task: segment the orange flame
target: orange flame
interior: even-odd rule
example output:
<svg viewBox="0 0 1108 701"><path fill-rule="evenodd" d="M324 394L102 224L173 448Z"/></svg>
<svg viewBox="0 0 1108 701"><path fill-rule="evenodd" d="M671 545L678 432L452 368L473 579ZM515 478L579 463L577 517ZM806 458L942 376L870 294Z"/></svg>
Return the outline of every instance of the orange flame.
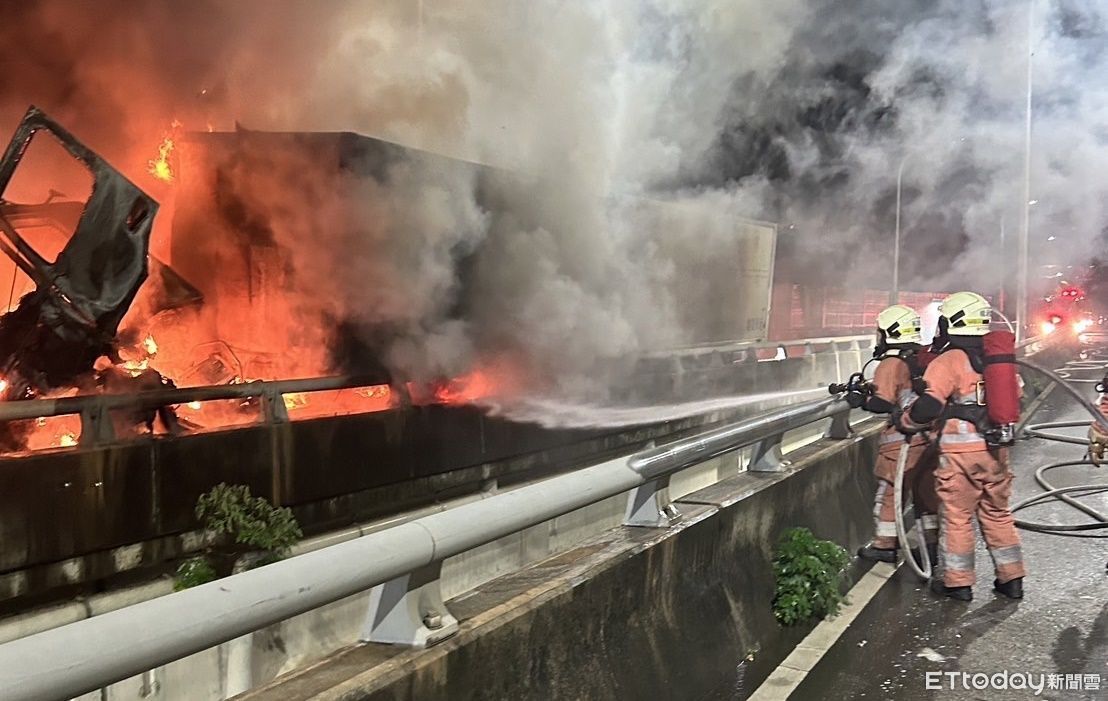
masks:
<svg viewBox="0 0 1108 701"><path fill-rule="evenodd" d="M470 404L494 394L495 384L487 374L481 371L476 371L452 379L435 389L434 396L437 402L450 405L457 405Z"/></svg>
<svg viewBox="0 0 1108 701"><path fill-rule="evenodd" d="M158 353L158 346L152 335L148 335L142 342L141 347L142 357L125 359L121 366L130 373L133 377L137 377L150 368L150 362Z"/></svg>
<svg viewBox="0 0 1108 701"><path fill-rule="evenodd" d="M140 360L129 360L124 362L122 366L125 369L130 373L132 377L138 377L149 368L149 358L145 358Z"/></svg>
<svg viewBox="0 0 1108 701"><path fill-rule="evenodd" d="M168 159L174 148L175 144L172 138L167 136L160 145L158 151L158 158L148 161L148 172L157 179L169 183L173 182L174 176Z"/></svg>

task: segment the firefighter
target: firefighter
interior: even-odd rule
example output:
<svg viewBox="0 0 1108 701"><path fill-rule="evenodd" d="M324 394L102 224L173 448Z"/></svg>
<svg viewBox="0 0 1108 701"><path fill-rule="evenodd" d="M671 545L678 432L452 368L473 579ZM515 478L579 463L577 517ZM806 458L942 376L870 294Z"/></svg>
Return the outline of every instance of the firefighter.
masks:
<svg viewBox="0 0 1108 701"><path fill-rule="evenodd" d="M973 292L959 292L947 297L941 304L938 335L947 342L941 354L929 364L924 374L926 390L900 417L899 426L909 435L936 425L942 457L935 476L940 505L941 529L939 555L942 577L931 580L932 591L962 601L972 601L976 536L972 522L975 515L995 566L994 590L1007 597L1020 600L1025 573L1019 536L1009 507L1012 479L1006 448L991 448L985 439L985 405L982 355L984 335L989 332L992 311L988 300Z"/></svg>
<svg viewBox="0 0 1108 701"><path fill-rule="evenodd" d="M908 306L898 304L889 307L877 315L878 343L874 356L881 359L875 370L871 385L873 391L864 404L865 410L890 416L889 425L880 438L878 455L874 471L878 481L874 504L875 535L871 543L857 551L862 559L896 563L898 546L894 502L894 486L899 454L906 438L894 426L892 418L917 398L912 386L921 374L919 354L922 344L920 315ZM936 558L938 527L938 501L934 484L934 472L937 455L922 435L911 436L904 478L905 492L911 489L932 563Z"/></svg>

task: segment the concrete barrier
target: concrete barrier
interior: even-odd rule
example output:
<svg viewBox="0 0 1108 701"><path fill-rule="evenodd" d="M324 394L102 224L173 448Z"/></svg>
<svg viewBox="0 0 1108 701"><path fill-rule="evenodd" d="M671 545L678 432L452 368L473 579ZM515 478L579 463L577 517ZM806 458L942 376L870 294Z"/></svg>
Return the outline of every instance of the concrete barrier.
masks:
<svg viewBox="0 0 1108 701"><path fill-rule="evenodd" d="M739 697L750 692L806 633L806 628L781 628L770 611L774 588L771 561L775 543L786 527L807 526L818 535L853 549L870 538L873 474L877 426L848 442L818 442L793 454L793 467L781 474L738 473L679 499L686 521L668 530L617 527L577 543L571 550L491 581L453 599L448 605L462 623L458 635L422 652L375 644L351 647L306 670L293 673L242 697L254 701L298 699L446 700L531 699L698 699L722 685L740 684Z"/></svg>

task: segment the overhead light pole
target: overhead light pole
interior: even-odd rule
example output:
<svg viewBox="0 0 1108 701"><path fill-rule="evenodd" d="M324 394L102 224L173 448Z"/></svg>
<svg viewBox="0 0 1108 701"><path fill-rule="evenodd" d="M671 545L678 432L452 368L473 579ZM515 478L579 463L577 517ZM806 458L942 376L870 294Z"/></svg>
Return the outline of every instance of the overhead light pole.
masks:
<svg viewBox="0 0 1108 701"><path fill-rule="evenodd" d="M901 222L902 180L904 167L909 157L907 153L900 161L897 172L895 226L894 241L892 289L889 296L889 305L897 304L899 300L899 270Z"/></svg>
<svg viewBox="0 0 1108 701"><path fill-rule="evenodd" d="M1001 313L1007 315L1009 311L1007 307L1007 287L1008 283L1007 276L1010 258L1007 254L1006 243L1006 236L1005 219L1002 214L1000 221L1000 249L1001 253L1000 257L1001 267L1000 273L998 302Z"/></svg>
<svg viewBox="0 0 1108 701"><path fill-rule="evenodd" d="M1016 331L1017 341L1022 341L1029 327L1028 311L1029 277L1029 228L1031 197L1031 146L1032 124L1032 88L1034 0L1028 0L1027 62L1025 122L1024 167L1020 229L1019 234L1019 259L1017 301L1017 322Z"/></svg>

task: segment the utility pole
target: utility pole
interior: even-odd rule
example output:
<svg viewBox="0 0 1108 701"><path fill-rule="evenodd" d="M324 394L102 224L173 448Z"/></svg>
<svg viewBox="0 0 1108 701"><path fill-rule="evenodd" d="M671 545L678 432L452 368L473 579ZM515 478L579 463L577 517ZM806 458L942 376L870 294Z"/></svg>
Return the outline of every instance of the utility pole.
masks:
<svg viewBox="0 0 1108 701"><path fill-rule="evenodd" d="M894 236L893 275L892 287L889 298L889 305L897 304L899 300L899 272L901 221L901 202L903 170L909 155L904 155L899 164L897 174L896 197L895 229Z"/></svg>
<svg viewBox="0 0 1108 701"><path fill-rule="evenodd" d="M1028 0L1027 66L1026 87L1024 170L1020 229L1019 234L1019 260L1017 302L1017 322L1016 331L1017 341L1022 341L1029 326L1028 312L1029 262L1029 228L1031 197L1031 159L1033 36L1034 0Z"/></svg>
<svg viewBox="0 0 1108 701"><path fill-rule="evenodd" d="M1001 313L1007 316L1008 314L1006 294L1008 281L1007 277L1009 257L1006 250L1006 238L1005 219L1002 214L1000 224L1000 254L1001 266L998 303Z"/></svg>

